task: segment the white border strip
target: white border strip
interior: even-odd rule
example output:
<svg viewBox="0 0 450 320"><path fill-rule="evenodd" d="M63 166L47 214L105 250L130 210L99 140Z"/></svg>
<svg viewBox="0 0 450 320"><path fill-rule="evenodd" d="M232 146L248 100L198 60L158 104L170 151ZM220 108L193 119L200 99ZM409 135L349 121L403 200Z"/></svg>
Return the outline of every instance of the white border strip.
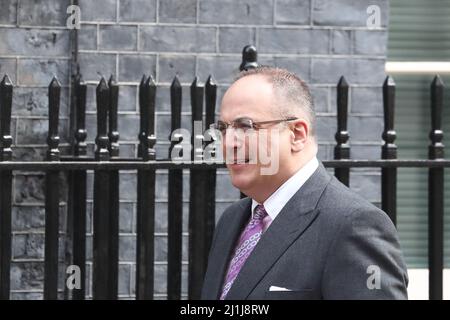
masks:
<svg viewBox="0 0 450 320"><path fill-rule="evenodd" d="M443 62L421 61L389 61L385 63L385 69L386 73L391 74L445 74L450 74L450 62Z"/></svg>
<svg viewBox="0 0 450 320"><path fill-rule="evenodd" d="M409 282L408 289L408 298L411 300L429 300L428 283L428 269L408 269ZM450 269L444 269L443 278L443 300L450 300Z"/></svg>

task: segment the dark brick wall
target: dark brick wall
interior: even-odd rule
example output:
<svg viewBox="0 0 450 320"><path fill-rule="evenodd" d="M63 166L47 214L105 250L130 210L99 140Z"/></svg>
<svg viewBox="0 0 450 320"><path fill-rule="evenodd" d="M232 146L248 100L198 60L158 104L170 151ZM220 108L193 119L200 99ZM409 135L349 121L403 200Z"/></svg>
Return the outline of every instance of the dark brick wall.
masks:
<svg viewBox="0 0 450 320"><path fill-rule="evenodd" d="M223 93L238 71L242 48L249 43L257 46L261 63L284 67L294 71L311 84L318 115L319 159L332 159L336 126L336 85L341 75L345 75L350 84L349 129L351 135L352 157L374 159L380 156L382 122L381 85L384 79L388 15L388 0L102 0L80 0L82 24L78 33L80 69L88 85L87 121L89 152L93 153L96 130L94 90L101 76L114 75L120 84L119 113L120 151L122 156L136 156L138 122L137 87L143 73L152 74L158 83L156 128L158 158L167 157L170 120L169 85L177 73L183 86L183 127L190 128L189 86L195 73L202 82L212 73L219 84L218 104ZM62 151L66 152L69 133L69 84L71 56L69 31L65 26L69 0L3 0L0 15L0 74L8 73L16 85L13 112L14 159L43 159L48 121L47 86L54 73L62 83L61 124L60 132ZM43 264L43 174L19 172L14 178L13 243L12 298L42 298ZM120 231L120 270L119 293L121 298L132 298L134 294L136 211L135 172L121 172ZM165 298L167 243L167 171L158 171L157 178L155 290L157 298ZM373 202L380 202L379 172L353 169L351 187ZM225 171L220 171L217 181L217 216L232 202L239 197L239 192L232 187ZM187 248L188 176L186 172L184 199L184 274L183 293L186 294ZM366 9L370 5L378 5L381 10L381 26L375 30L368 30ZM92 173L88 175L89 199L88 257L91 258ZM61 230L65 232L65 202L62 196ZM63 232L61 244L61 258L65 253ZM89 264L88 273L90 283L91 268Z"/></svg>

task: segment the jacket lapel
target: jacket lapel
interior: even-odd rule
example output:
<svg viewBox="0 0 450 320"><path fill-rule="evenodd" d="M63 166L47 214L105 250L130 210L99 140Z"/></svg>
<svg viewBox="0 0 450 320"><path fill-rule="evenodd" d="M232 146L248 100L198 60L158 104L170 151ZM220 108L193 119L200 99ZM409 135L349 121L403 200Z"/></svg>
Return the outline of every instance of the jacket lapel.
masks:
<svg viewBox="0 0 450 320"><path fill-rule="evenodd" d="M317 203L321 195L331 178L321 163L318 169L314 173L287 203L262 237L245 263L226 297L227 300L239 300L246 299L251 292L273 265L288 248L311 224L320 212L316 208ZM230 252L226 255L228 261Z"/></svg>
<svg viewBox="0 0 450 320"><path fill-rule="evenodd" d="M217 239L216 243L215 254L217 255L209 260L214 262L214 264L211 268L211 270L217 270L217 274L213 277L209 292L213 299L218 299L220 296L223 282L230 258L233 253L238 237L239 237L244 226L248 221L250 217L251 207L252 202L250 198L245 198L239 203L239 207L242 211L234 213L230 215L230 220L226 221L226 225L223 229L222 235Z"/></svg>

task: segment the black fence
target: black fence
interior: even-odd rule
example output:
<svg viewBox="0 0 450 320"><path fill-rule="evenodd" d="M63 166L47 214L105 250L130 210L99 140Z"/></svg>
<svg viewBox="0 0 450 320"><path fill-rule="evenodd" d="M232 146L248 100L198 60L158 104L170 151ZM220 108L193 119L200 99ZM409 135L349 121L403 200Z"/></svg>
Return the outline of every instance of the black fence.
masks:
<svg viewBox="0 0 450 320"><path fill-rule="evenodd" d="M119 133L117 129L118 96L119 88L112 77L108 83L102 78L96 89L97 103L97 131L95 157L87 157L85 119L87 85L77 76L72 87L76 114L74 138L71 155L60 156L58 130L60 85L54 77L49 86L49 124L46 159L32 162L12 161L11 113L13 92L13 85L6 74L0 84L0 273L0 299L9 299L10 293L12 171L45 171L45 254L44 299L56 299L58 291L58 242L60 173L64 172L68 177L68 207L73 217L73 233L72 264L80 267L82 283L81 289L73 289L71 299L82 299L86 297L84 282L86 274L86 201L87 191L86 170L94 170L93 251L93 299L116 299L118 294L119 176L119 170L138 170L137 191L136 299L153 299L154 285L155 169L168 169L168 266L167 285L168 299L181 299L182 207L182 169L190 169L190 193L189 222L189 248L188 297L195 300L199 297L215 222L215 194L216 168L223 168L225 164L207 164L201 160L202 148L192 149L191 162L179 164L169 160L155 160L155 99L157 86L151 77L143 77L139 87L140 125L138 158L119 157ZM350 168L359 167L380 168L382 173L382 207L396 223L396 203L397 167L421 167L429 170L429 299L443 299L443 233L444 169L450 167L450 160L444 160L443 135L441 124L444 86L438 75L431 84L431 123L429 159L397 160L396 134L394 127L394 111L395 83L389 76L383 84L384 130L381 135L384 141L380 160L350 160L349 134L347 128L348 84L343 76L337 86L337 127L334 160L324 162L325 166L335 168L335 176L345 184L349 184ZM192 122L202 120L205 113L204 129L214 122L217 86L211 75L202 86L195 77L191 87ZM170 88L171 104L171 132L181 127L181 84L176 76ZM256 48L248 46L244 49L241 70L256 67ZM206 146L201 135L192 135L192 146L197 138L202 146ZM171 142L170 151L179 147L176 142Z"/></svg>

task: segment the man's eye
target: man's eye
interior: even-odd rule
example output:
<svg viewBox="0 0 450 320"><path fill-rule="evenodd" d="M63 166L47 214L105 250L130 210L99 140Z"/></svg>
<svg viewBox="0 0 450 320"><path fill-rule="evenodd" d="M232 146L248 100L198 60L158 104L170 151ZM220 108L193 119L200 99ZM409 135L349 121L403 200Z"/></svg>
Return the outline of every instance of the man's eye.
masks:
<svg viewBox="0 0 450 320"><path fill-rule="evenodd" d="M251 129L253 126L252 127L252 122L250 121L241 121L237 123L236 124L237 128L245 130Z"/></svg>
<svg viewBox="0 0 450 320"><path fill-rule="evenodd" d="M215 126L216 129L222 132L224 132L227 128L227 124L223 122L219 121Z"/></svg>

